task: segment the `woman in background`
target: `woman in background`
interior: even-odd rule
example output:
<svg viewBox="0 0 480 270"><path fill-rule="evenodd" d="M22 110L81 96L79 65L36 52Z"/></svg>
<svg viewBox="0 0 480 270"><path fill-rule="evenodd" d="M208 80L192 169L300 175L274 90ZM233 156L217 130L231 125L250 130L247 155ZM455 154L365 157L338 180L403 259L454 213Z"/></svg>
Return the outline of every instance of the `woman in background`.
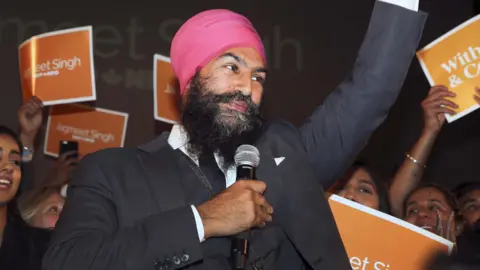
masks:
<svg viewBox="0 0 480 270"><path fill-rule="evenodd" d="M388 194L387 181L381 177L379 173L365 163L357 162L351 166L343 176L339 180L332 189L333 193L345 198L388 214L390 208Z"/></svg>
<svg viewBox="0 0 480 270"><path fill-rule="evenodd" d="M431 88L427 96L422 102L424 124L419 137L414 145L406 155L404 161L395 174L387 191L383 190L387 188L387 181L381 179L375 171L365 166L353 166L346 174L340 182L340 188L337 184L337 194L344 197L383 212L391 214L399 218L403 218L403 208L406 197L415 189L420 182L431 150L445 120L445 113L454 113L452 109L458 106L446 98L456 96L444 86L436 86ZM353 196L351 191L348 196L347 188L353 191L350 187L357 186L356 196ZM387 197L387 203L383 202L381 206L374 201L384 201ZM387 204L389 208L385 210ZM370 186L373 188L364 188Z"/></svg>
<svg viewBox="0 0 480 270"><path fill-rule="evenodd" d="M407 197L404 204L403 209L405 209L404 216L405 221L438 235L455 243L458 235L462 232L463 226L463 220L456 198L452 193L440 186L433 184L423 184L411 192Z"/></svg>
<svg viewBox="0 0 480 270"><path fill-rule="evenodd" d="M55 226L63 207L65 199L60 194L60 188L47 187L42 189L26 191L18 200L18 207L22 217L29 225L33 227L53 230Z"/></svg>
<svg viewBox="0 0 480 270"><path fill-rule="evenodd" d="M0 125L0 263L1 269L16 270L21 270L26 269L30 270L41 269L41 260L50 236L48 231L41 230L32 228L25 223L18 212L16 202L16 197L22 178L21 163L23 149L19 138L13 131L6 127Z"/></svg>

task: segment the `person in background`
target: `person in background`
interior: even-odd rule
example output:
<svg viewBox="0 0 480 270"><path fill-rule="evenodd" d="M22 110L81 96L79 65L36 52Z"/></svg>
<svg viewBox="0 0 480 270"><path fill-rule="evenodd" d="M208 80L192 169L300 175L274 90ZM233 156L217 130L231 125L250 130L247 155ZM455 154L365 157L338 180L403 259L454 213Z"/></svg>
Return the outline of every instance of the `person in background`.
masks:
<svg viewBox="0 0 480 270"><path fill-rule="evenodd" d="M25 223L18 212L16 202L17 195L22 179L21 163L23 152L23 146L18 136L10 129L4 126L0 126L0 265L1 269L16 270L22 270L26 269L31 270L41 269L41 260L50 236L49 232L32 228Z"/></svg>
<svg viewBox="0 0 480 270"><path fill-rule="evenodd" d="M28 189L18 198L18 208L23 219L30 225L34 227L48 229L53 229L55 226L63 207L66 195L62 188L64 186L68 183L70 176L78 163L78 159L70 157L75 154L75 152L65 152L55 162L43 183L43 187Z"/></svg>
<svg viewBox="0 0 480 270"><path fill-rule="evenodd" d="M422 103L422 107L424 112L424 122L423 129L419 138L409 152L405 155L405 159L401 166L394 176L390 190L390 202L392 209L392 214L398 217L402 216L404 212L403 205L407 195L418 186L422 178L424 171L427 166L427 161L437 137L446 120L445 114L456 114L453 110L459 107L454 101L456 95L444 86L435 86L431 88L427 97ZM472 98L480 105L480 89L477 86L475 94Z"/></svg>
<svg viewBox="0 0 480 270"><path fill-rule="evenodd" d="M457 241L459 252L457 256L459 260L466 262L474 262L478 265L480 265L480 183L476 182L468 182L460 185L454 189L454 193L456 194L465 223L464 229L461 235L459 236Z"/></svg>
<svg viewBox="0 0 480 270"><path fill-rule="evenodd" d="M331 190L333 193L345 198L382 212L389 214L390 210L388 194L387 181L380 174L367 164L356 161L336 183Z"/></svg>
<svg viewBox="0 0 480 270"><path fill-rule="evenodd" d="M431 88L427 97L422 102L424 121L424 126L420 137L395 175L389 188L387 181L383 178L369 166L354 164L335 185L335 193L340 196L347 198L374 209L379 210L385 213L390 213L397 217L403 217L403 206L406 196L416 187L423 173L424 165L439 131L445 120L444 113L454 113L449 107L456 108L457 105L444 98L449 97L454 97L455 95L443 86L436 86Z"/></svg>
<svg viewBox="0 0 480 270"><path fill-rule="evenodd" d="M430 183L426 183L414 189L411 193L407 195L403 208L405 210L404 215L404 220L419 227L436 234L455 243L458 235L462 232L463 226L463 219L455 196L448 190L440 186Z"/></svg>
<svg viewBox="0 0 480 270"><path fill-rule="evenodd" d="M61 196L59 188L47 187L45 188L29 190L22 194L18 200L18 208L23 220L33 227L53 230L55 226L63 207L65 199Z"/></svg>
<svg viewBox="0 0 480 270"><path fill-rule="evenodd" d="M428 264L427 270L478 270L480 267L480 196L480 184L475 182L468 182L459 185L458 187L453 190L459 202L460 207L465 223L464 230L457 239L457 251L451 256L447 256L444 254L437 254Z"/></svg>
<svg viewBox="0 0 480 270"><path fill-rule="evenodd" d="M53 165L44 181L42 183L42 187L50 187L61 188L67 185L79 163L79 159L76 157L78 153L74 151L69 151L60 155Z"/></svg>
<svg viewBox="0 0 480 270"><path fill-rule="evenodd" d="M391 209L392 214L398 217L402 217L404 212L404 203L408 195L419 185L426 167L427 161L437 137L441 129L445 122L445 113L454 114L453 110L459 106L447 98L455 98L455 94L443 86L435 86L430 89L427 97L422 102L423 116L424 122L421 134L414 145L406 155L404 161L393 178L389 193L390 197Z"/></svg>
<svg viewBox="0 0 480 270"><path fill-rule="evenodd" d="M460 205L461 210L465 221L466 228L476 231L480 233L480 182L468 182L460 185L454 189L454 193L455 193Z"/></svg>

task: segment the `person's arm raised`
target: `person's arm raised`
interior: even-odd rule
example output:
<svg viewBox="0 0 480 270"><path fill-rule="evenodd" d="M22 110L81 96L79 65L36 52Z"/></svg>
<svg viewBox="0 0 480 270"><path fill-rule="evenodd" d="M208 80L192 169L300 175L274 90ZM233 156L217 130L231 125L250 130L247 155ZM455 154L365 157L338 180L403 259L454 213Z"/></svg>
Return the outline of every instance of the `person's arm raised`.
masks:
<svg viewBox="0 0 480 270"><path fill-rule="evenodd" d="M394 103L401 89L420 40L426 18L426 14L391 4L379 1L375 5L365 39L359 51L353 70L346 78L325 100L299 130L309 160L312 164L324 189L328 189L341 174L353 161L364 146L373 132L385 119L390 108Z"/></svg>
<svg viewBox="0 0 480 270"><path fill-rule="evenodd" d="M112 270L147 269L166 269L167 264L171 266L167 269L179 269L202 259L202 254L194 217L192 210L190 206L151 215L127 227L120 228L115 201L108 178L99 166L105 158L111 158L111 154L101 156L100 152L83 158L70 185L66 202L54 232L49 248L44 257L42 269L49 270Z"/></svg>
<svg viewBox="0 0 480 270"><path fill-rule="evenodd" d="M455 114L453 110L459 106L453 102L446 99L448 97L452 98L456 95L443 86L436 86L431 88L427 97L422 103L424 121L424 125L420 136L414 145L406 155L404 161L396 173L392 181L389 192L389 196L391 209L391 213L395 216L401 218L403 217L403 205L405 200L409 193L417 187L421 180L429 157L436 139L446 119L444 113Z"/></svg>

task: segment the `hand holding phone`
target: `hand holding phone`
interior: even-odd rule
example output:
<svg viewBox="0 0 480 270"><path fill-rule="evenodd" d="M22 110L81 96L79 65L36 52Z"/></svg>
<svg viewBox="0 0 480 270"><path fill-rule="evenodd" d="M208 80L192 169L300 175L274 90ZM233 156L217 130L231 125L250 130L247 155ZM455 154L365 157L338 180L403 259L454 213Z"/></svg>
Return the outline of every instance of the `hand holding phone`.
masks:
<svg viewBox="0 0 480 270"><path fill-rule="evenodd" d="M72 154L67 158L73 158L78 159L79 155L78 154L78 142L74 141L66 141L62 140L61 142L60 140L59 152L59 156L62 156L63 154L71 152Z"/></svg>

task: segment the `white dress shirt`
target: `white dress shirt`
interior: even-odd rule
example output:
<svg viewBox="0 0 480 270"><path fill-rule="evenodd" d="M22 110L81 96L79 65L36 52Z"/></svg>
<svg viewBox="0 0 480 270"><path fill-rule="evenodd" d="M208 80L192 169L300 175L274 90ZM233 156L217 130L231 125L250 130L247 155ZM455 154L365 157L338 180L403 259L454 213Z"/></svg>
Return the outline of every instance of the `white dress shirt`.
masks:
<svg viewBox="0 0 480 270"><path fill-rule="evenodd" d="M198 166L198 157L189 153L186 147L189 140L187 135L185 131L182 126L178 125L174 125L168 138L168 142L173 149L179 149L185 154L191 158ZM231 166L227 171L223 170L222 161L221 157L215 154L215 158L220 169L224 172L226 180L226 187L231 186L236 180L236 166ZM419 5L419 0L377 0L384 2L396 5L414 11L418 11ZM195 206L191 206L196 223L197 230L200 242L204 242L204 226L201 218Z"/></svg>
<svg viewBox="0 0 480 270"><path fill-rule="evenodd" d="M378 0L380 1L392 4L397 5L410 10L414 11L418 11L419 7L419 0Z"/></svg>

